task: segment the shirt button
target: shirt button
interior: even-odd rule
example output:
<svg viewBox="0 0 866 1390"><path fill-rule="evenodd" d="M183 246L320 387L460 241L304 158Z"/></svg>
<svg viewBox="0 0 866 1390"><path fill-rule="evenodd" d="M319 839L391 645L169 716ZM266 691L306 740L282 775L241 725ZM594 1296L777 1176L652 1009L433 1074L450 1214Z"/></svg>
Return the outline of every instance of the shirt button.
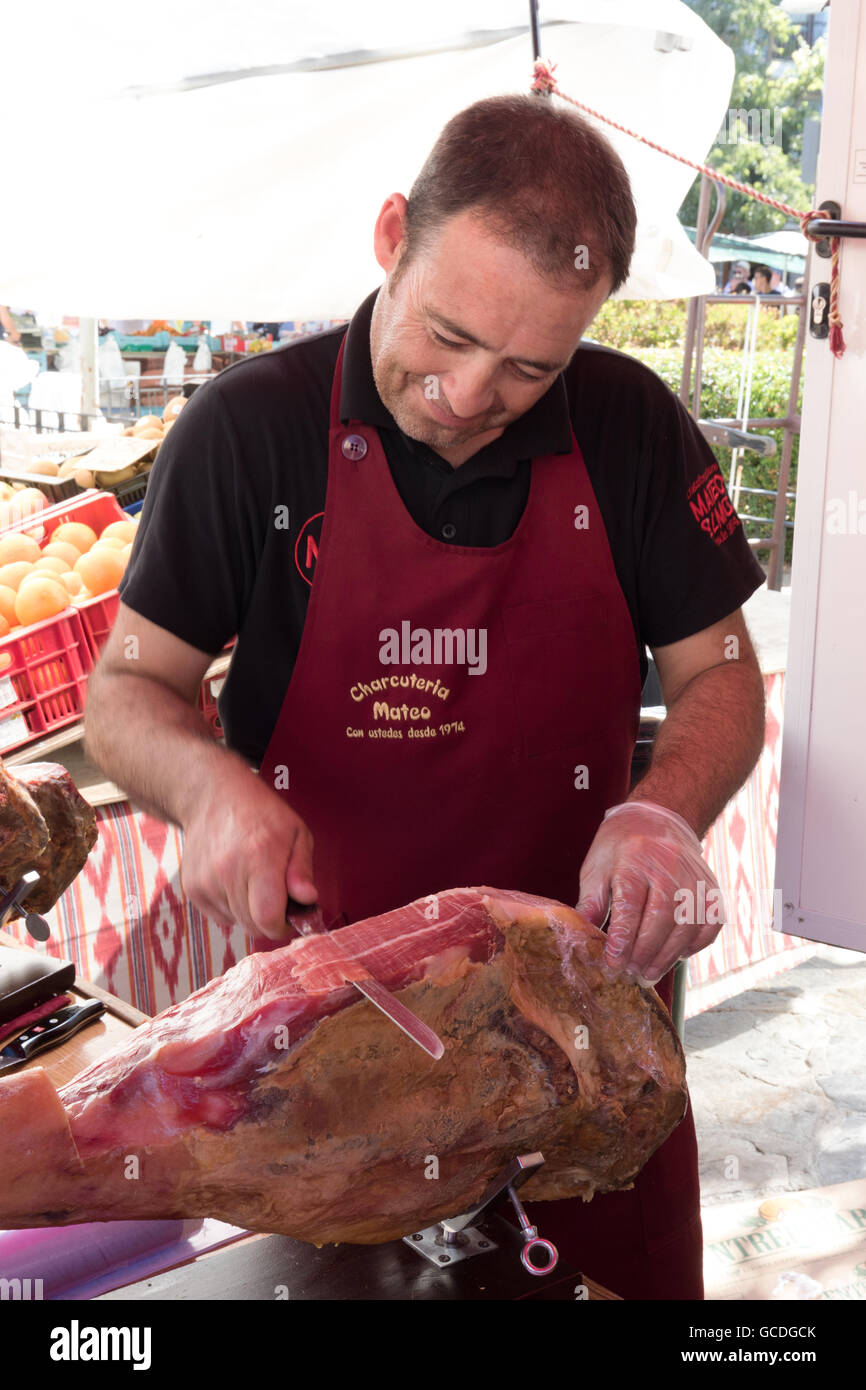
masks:
<svg viewBox="0 0 866 1390"><path fill-rule="evenodd" d="M341 447L345 457L352 460L358 460L364 457L367 452L367 444L362 436L355 434L350 434L344 437Z"/></svg>
<svg viewBox="0 0 866 1390"><path fill-rule="evenodd" d="M441 533L444 539L451 540L456 536L457 530L456 526L452 523L446 523L442 528Z"/></svg>

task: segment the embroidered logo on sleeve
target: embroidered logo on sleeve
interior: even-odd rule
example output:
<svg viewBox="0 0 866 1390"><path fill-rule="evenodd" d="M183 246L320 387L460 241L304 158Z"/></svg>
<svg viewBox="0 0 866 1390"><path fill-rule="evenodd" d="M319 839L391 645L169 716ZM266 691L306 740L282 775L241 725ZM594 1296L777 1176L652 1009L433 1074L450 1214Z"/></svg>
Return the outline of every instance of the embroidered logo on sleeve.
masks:
<svg viewBox="0 0 866 1390"><path fill-rule="evenodd" d="M703 530L719 545L729 538L741 525L728 493L724 479L718 466L714 464L706 468L690 485L687 496L692 513Z"/></svg>

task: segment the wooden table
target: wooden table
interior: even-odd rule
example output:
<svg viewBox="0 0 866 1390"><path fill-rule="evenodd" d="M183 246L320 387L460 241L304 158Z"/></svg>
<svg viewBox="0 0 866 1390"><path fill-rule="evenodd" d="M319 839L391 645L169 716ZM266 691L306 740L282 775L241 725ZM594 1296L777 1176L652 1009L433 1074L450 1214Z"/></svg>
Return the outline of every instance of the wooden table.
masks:
<svg viewBox="0 0 866 1390"><path fill-rule="evenodd" d="M498 1250L455 1264L452 1270L437 1269L400 1239L376 1246L341 1245L318 1248L286 1236L254 1235L139 1282L100 1296L103 1301L275 1301L281 1298L296 1301L576 1301L576 1288L586 1286L586 1301L621 1301L618 1296L563 1263L549 1276L535 1278L525 1272L519 1260L522 1239L514 1226L496 1214L484 1221L479 1229L497 1243Z"/></svg>

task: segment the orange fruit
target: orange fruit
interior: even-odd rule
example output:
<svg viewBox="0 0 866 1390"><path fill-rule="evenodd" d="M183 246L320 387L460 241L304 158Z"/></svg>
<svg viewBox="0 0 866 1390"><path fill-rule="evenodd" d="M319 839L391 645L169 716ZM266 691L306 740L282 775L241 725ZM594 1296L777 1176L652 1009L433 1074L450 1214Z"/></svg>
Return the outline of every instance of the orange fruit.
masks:
<svg viewBox="0 0 866 1390"><path fill-rule="evenodd" d="M14 518L20 519L31 516L40 511L48 505L48 501L45 495L36 487L25 487L15 492L14 496L8 504Z"/></svg>
<svg viewBox="0 0 866 1390"><path fill-rule="evenodd" d="M0 656L0 672L6 669L13 664L13 657L11 652L3 652Z"/></svg>
<svg viewBox="0 0 866 1390"><path fill-rule="evenodd" d="M101 540L117 537L121 538L124 544L134 540L138 524L131 520L118 520L111 523L104 528L100 536Z"/></svg>
<svg viewBox="0 0 866 1390"><path fill-rule="evenodd" d="M10 625L14 623L15 617L15 602L16 592L14 588L6 585L0 585L0 614Z"/></svg>
<svg viewBox="0 0 866 1390"><path fill-rule="evenodd" d="M71 521L62 523L53 531L51 539L54 543L62 541L71 543L81 553L87 552L97 539L97 534L92 528L84 523Z"/></svg>
<svg viewBox="0 0 866 1390"><path fill-rule="evenodd" d="M43 557L56 557L65 561L68 567L71 568L82 552L74 545L67 541L56 541L53 537L43 549L41 553Z"/></svg>
<svg viewBox="0 0 866 1390"><path fill-rule="evenodd" d="M66 571L68 562L56 556L43 556L35 561L34 569L38 571L45 571L52 572L59 575Z"/></svg>
<svg viewBox="0 0 866 1390"><path fill-rule="evenodd" d="M33 571L34 565L27 561L18 561L0 566L0 585L5 585L17 591L23 577Z"/></svg>
<svg viewBox="0 0 866 1390"><path fill-rule="evenodd" d="M105 546L90 551L79 558L74 567L74 572L78 574L91 595L97 595L116 588L123 574L125 566L120 554L112 547Z"/></svg>
<svg viewBox="0 0 866 1390"><path fill-rule="evenodd" d="M73 571L68 571L59 576L61 582L66 588L70 595L74 596L80 592L83 587L81 577Z"/></svg>
<svg viewBox="0 0 866 1390"><path fill-rule="evenodd" d="M10 631L10 625L4 616L0 615L0 637L4 637L8 635Z"/></svg>
<svg viewBox="0 0 866 1390"><path fill-rule="evenodd" d="M18 586L17 592L20 592L21 587L34 581L49 578L59 583L59 574L54 571L48 571L32 566L29 573L23 575Z"/></svg>
<svg viewBox="0 0 866 1390"><path fill-rule="evenodd" d="M20 533L13 533L0 537L0 565L21 561L35 562L39 560L41 553L38 543L31 538Z"/></svg>
<svg viewBox="0 0 866 1390"><path fill-rule="evenodd" d="M26 626L55 616L69 606L69 594L63 585L49 574L32 577L26 584L22 584L16 599L15 611L18 621Z"/></svg>
<svg viewBox="0 0 866 1390"><path fill-rule="evenodd" d="M102 537L94 543L91 549L104 548L108 547L119 551L124 549L127 543L119 536Z"/></svg>

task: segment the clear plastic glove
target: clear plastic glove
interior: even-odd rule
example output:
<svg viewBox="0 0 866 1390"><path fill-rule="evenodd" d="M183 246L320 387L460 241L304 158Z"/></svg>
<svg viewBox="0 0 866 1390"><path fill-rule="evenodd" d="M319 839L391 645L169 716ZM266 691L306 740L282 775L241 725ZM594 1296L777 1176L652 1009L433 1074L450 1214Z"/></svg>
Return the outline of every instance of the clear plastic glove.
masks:
<svg viewBox="0 0 866 1390"><path fill-rule="evenodd" d="M718 883L703 858L701 844L691 826L675 812L651 802L636 800L608 809L581 867L579 911L601 927L611 906L604 961L614 972L627 971L654 985L679 959L696 953L711 943L725 922L724 905Z"/></svg>

